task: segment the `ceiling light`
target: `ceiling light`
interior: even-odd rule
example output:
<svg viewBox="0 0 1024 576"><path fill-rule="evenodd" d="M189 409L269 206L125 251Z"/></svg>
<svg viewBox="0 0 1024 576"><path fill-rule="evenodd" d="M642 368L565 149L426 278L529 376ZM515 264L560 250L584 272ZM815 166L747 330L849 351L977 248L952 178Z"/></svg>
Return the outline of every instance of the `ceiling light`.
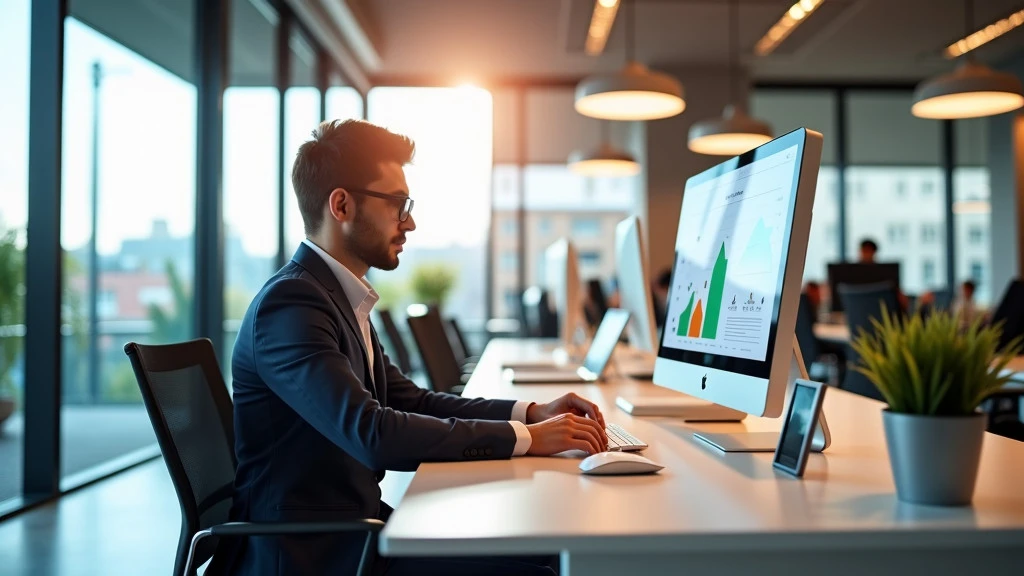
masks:
<svg viewBox="0 0 1024 576"><path fill-rule="evenodd" d="M597 149L586 151L575 151L569 156L568 163L569 168L574 172L581 175L593 177L619 177L637 175L640 171L640 165L629 153L615 148L605 140Z"/></svg>
<svg viewBox="0 0 1024 576"><path fill-rule="evenodd" d="M961 65L951 73L932 78L920 83L915 90L911 111L914 116L930 119L964 119L996 115L1024 107L1024 88L1018 78L1011 74L996 71L972 61L972 55L968 54ZM965 0L965 28L969 33L973 28L973 6L971 0ZM969 48L975 47L968 37Z"/></svg>
<svg viewBox="0 0 1024 576"><path fill-rule="evenodd" d="M601 54L605 47L610 31L615 19L619 4L618 0L599 0L595 3L584 48L586 54L593 56Z"/></svg>
<svg viewBox="0 0 1024 576"><path fill-rule="evenodd" d="M986 66L965 60L954 72L924 81L916 88L911 112L914 116L930 119L959 119L989 116L1012 111L1024 106L1024 88L1019 80L1011 74L994 71Z"/></svg>
<svg viewBox="0 0 1024 576"><path fill-rule="evenodd" d="M627 36L626 41L627 65L618 73L593 76L586 78L577 85L575 96L575 108L581 115L608 120L653 120L677 115L685 109L682 84L671 76L650 70L633 59L633 44L632 1L627 6L625 28Z"/></svg>
<svg viewBox="0 0 1024 576"><path fill-rule="evenodd" d="M990 202L983 200L962 200L953 202L953 212L956 214L987 214L991 212Z"/></svg>
<svg viewBox="0 0 1024 576"><path fill-rule="evenodd" d="M755 47L755 55L764 56L771 53L796 27L800 22L805 21L825 0L800 0L791 6L757 43Z"/></svg>
<svg viewBox="0 0 1024 576"><path fill-rule="evenodd" d="M743 153L772 139L772 130L768 124L747 115L742 105L731 104L727 105L721 117L703 120L692 125L688 134L688 148L693 152L712 155L734 156ZM735 88L740 76L738 69L738 49L739 38L737 0L732 0L729 7L730 78L730 102L736 102L740 91Z"/></svg>
<svg viewBox="0 0 1024 576"><path fill-rule="evenodd" d="M1024 24L1024 8L1009 16L972 33L945 48L943 52L944 56L949 59L956 58L1005 34L1011 30Z"/></svg>

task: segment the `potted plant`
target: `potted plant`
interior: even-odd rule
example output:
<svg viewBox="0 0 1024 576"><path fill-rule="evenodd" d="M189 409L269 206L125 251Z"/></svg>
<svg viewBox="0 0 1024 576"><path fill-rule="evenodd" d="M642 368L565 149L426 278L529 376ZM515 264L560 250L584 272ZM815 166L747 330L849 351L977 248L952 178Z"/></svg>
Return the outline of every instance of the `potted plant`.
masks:
<svg viewBox="0 0 1024 576"><path fill-rule="evenodd" d="M0 234L0 432L5 421L14 413L16 406L16 391L11 373L22 346L23 305L24 301L24 271L22 251L17 246L17 231L11 230Z"/></svg>
<svg viewBox="0 0 1024 576"><path fill-rule="evenodd" d="M413 270L410 282L413 293L419 303L441 307L455 283L457 278L457 271L451 266L441 263L419 265Z"/></svg>
<svg viewBox="0 0 1024 576"><path fill-rule="evenodd" d="M978 410L979 404L1007 384L1009 376L1003 373L1007 364L1021 349L1020 337L1001 350L997 349L1002 327L985 325L978 319L962 329L959 317L937 311L925 319L917 314L904 321L884 310L881 321L873 320L874 332L868 333L862 329L851 344L861 361L855 367L875 384L889 405L882 413L885 435L898 498L911 503L942 505L965 505L970 503L973 494L987 416Z"/></svg>

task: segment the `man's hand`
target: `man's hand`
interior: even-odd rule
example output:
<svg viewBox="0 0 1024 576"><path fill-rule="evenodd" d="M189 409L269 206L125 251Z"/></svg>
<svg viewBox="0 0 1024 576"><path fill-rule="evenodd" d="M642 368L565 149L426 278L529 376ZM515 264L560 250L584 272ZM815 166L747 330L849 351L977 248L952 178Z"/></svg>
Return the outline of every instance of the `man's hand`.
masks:
<svg viewBox="0 0 1024 576"><path fill-rule="evenodd" d="M580 449L592 453L604 451L607 447L604 418L597 406L573 393L569 393L552 402L544 404L532 404L527 410L526 419L533 441L528 454L539 455L548 455L570 449ZM583 447L580 443L587 443L589 447Z"/></svg>
<svg viewBox="0 0 1024 576"><path fill-rule="evenodd" d="M532 441L527 454L537 456L547 456L568 450L581 450L590 454L606 451L607 441L603 427L595 420L569 413L563 413L542 422L527 425Z"/></svg>

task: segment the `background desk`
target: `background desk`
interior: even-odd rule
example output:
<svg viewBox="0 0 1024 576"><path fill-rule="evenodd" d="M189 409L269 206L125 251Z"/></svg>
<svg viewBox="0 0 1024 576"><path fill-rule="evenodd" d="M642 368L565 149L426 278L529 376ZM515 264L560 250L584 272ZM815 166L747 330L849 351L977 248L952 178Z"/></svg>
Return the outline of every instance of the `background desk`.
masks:
<svg viewBox="0 0 1024 576"><path fill-rule="evenodd" d="M465 392L469 395L546 401L573 389L598 403L609 422L618 422L652 446L644 454L667 467L654 476L590 477L578 473L578 453L561 457L421 465L380 539L380 552L389 555L492 555L562 553L563 575L710 573L793 574L818 570L830 574L922 574L926 573L1021 574L1024 558L1024 444L987 434L973 508L934 508L900 503L895 497L883 436L879 403L830 388L824 404L834 444L825 454L812 454L802 482L773 471L770 454L723 454L692 438L692 430L768 430L777 428L777 421L749 417L743 424L689 425L671 419L633 418L613 406L619 393L664 395L668 392L649 384L620 379L587 386L511 385L500 378L501 360L527 360L541 353L538 345L523 341L499 340L491 342Z"/></svg>

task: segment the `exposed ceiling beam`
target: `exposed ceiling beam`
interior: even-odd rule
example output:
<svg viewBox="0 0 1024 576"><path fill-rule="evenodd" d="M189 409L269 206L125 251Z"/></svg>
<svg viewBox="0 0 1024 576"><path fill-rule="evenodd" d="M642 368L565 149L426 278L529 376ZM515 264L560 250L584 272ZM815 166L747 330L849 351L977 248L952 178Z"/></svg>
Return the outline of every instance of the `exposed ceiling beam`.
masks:
<svg viewBox="0 0 1024 576"><path fill-rule="evenodd" d="M366 67L357 56L354 49L350 47L354 38L342 29L342 25L332 14L328 13L328 7L346 4L345 0L287 0L288 4L294 11L298 17L341 68L341 72L352 85L364 95L373 87L366 73ZM360 32L357 36L365 37L365 32Z"/></svg>

